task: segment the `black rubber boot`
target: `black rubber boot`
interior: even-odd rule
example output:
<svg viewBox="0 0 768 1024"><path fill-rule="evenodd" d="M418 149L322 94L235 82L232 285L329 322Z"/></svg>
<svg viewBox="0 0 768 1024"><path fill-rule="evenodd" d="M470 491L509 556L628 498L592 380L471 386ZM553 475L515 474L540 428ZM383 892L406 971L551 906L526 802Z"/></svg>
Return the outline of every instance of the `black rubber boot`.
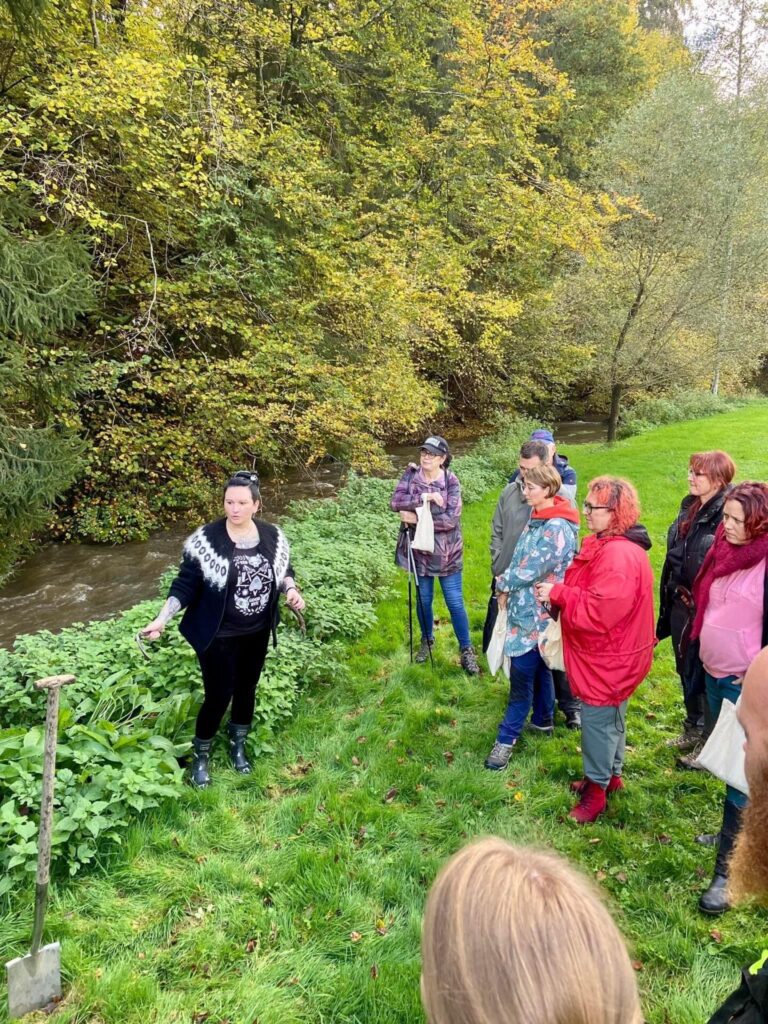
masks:
<svg viewBox="0 0 768 1024"><path fill-rule="evenodd" d="M194 788L207 788L210 784L211 780L209 772L209 760L210 754L213 744L213 739L207 740L202 740L196 737L193 740L193 759L191 765L190 781Z"/></svg>
<svg viewBox="0 0 768 1024"><path fill-rule="evenodd" d="M720 843L716 859L713 878L708 888L702 895L699 901L699 909L704 913L711 915L719 915L730 909L727 889L728 877L728 862L741 826L742 809L726 799L723 812L723 822L720 834Z"/></svg>
<svg viewBox="0 0 768 1024"><path fill-rule="evenodd" d="M238 725L229 721L228 728L230 757L233 769L242 774L251 774L252 767L245 754L245 742L250 730L250 725Z"/></svg>

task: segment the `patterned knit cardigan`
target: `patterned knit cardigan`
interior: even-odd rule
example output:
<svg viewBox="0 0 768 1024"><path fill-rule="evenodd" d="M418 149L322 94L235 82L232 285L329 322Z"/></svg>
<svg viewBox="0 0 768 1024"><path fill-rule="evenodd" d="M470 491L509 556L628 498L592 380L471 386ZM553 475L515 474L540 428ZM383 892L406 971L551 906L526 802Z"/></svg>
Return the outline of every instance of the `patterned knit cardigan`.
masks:
<svg viewBox="0 0 768 1024"><path fill-rule="evenodd" d="M179 627L181 633L199 655L210 646L219 628L225 612L230 565L236 547L226 531L226 519L222 518L199 528L185 540L182 560L176 577L171 584L168 596L177 598L185 612ZM261 552L271 565L276 583L270 611L273 642L276 646L276 628L279 615L279 593L286 576L293 576L289 546L285 536L278 526L256 519L260 537Z"/></svg>

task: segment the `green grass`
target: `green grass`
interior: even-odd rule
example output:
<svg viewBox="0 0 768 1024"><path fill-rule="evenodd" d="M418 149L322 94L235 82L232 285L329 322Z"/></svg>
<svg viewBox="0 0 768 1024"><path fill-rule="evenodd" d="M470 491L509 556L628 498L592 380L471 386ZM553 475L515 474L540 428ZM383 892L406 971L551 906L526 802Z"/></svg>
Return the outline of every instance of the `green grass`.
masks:
<svg viewBox="0 0 768 1024"><path fill-rule="evenodd" d="M578 737L559 727L553 740L527 738L507 773L489 773L482 766L507 697L501 679L471 680L458 669L455 642L440 597L435 669L408 664L404 576L396 596L378 606L378 625L350 650L346 667L332 684L304 692L292 721L278 737L279 753L257 762L253 776L240 778L226 768L220 742L215 786L152 813L127 831L122 848L76 882L60 881L53 890L46 937L62 941L67 996L53 1019L60 1024L149 1024L171 1022L222 1024L339 1024L422 1020L418 993L420 921L426 892L441 862L469 838L488 833L555 848L600 881L636 958L646 1018L654 1024L697 1024L706 1020L756 953L768 928L766 916L744 908L712 921L696 912L697 895L710 876L713 853L693 843L695 833L717 828L723 792L716 780L675 770L673 755L663 744L680 726L680 697L668 643L661 645L651 676L630 704L626 786L602 821L581 829L565 818L572 800L566 783L580 774ZM608 448L587 445L568 450L582 483L602 471L628 476L639 488L659 570L666 530L686 489L687 456L693 450L725 446L736 459L740 477L764 478L768 407L756 407L710 419L665 427ZM495 494L465 510L466 592L473 633L479 640L488 588L488 534ZM0 923L0 947L5 959L24 951L31 925L31 892Z"/></svg>

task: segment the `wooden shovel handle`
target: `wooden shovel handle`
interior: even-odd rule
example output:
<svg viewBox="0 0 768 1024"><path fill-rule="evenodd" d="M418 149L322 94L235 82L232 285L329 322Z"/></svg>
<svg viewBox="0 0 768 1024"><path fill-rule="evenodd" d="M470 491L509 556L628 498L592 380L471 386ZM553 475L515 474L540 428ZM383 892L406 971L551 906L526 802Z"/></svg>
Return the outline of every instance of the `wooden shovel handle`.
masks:
<svg viewBox="0 0 768 1024"><path fill-rule="evenodd" d="M34 684L35 688L42 690L48 690L57 689L64 685L74 682L76 677L70 674L59 675L47 677L37 680Z"/></svg>

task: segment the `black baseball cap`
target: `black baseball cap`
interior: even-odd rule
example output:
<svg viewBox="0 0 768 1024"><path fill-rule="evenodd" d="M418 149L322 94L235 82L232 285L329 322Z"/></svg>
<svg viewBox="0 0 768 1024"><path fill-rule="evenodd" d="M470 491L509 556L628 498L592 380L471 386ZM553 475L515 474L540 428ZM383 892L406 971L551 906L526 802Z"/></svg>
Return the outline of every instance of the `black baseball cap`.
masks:
<svg viewBox="0 0 768 1024"><path fill-rule="evenodd" d="M428 436L420 447L420 450L425 450L433 455L450 455L449 448L447 441L442 436Z"/></svg>

